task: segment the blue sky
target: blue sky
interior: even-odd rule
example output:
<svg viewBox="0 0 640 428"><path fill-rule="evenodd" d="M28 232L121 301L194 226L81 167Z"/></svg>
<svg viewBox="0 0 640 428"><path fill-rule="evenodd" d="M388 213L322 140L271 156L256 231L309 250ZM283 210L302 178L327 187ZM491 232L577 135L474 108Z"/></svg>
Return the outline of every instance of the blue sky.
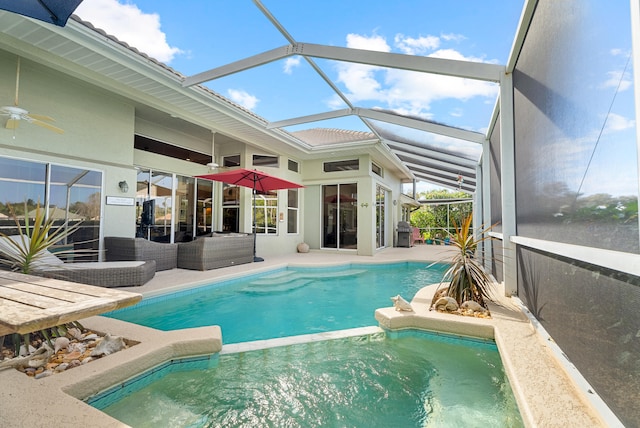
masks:
<svg viewBox="0 0 640 428"><path fill-rule="evenodd" d="M265 0L264 4L295 40L302 42L499 63L506 63L524 1L454 1L402 0L392 2L379 0L357 1L331 0L320 2ZM288 44L286 40L252 1L206 1L202 0L172 1L142 0L120 3L116 0L85 0L76 11L78 15L187 76ZM483 130L487 125L497 92L497 86L482 82L469 82L447 85L447 78L318 59L317 63L357 107L387 108L474 130ZM325 82L298 56L207 83L209 87L271 121L312 114L345 107ZM346 119L343 126L335 122L313 126L366 129L357 119Z"/></svg>
<svg viewBox="0 0 640 428"><path fill-rule="evenodd" d="M263 0L264 5L296 41L335 46L503 64L507 62L525 0L325 0L321 2L282 0ZM75 12L80 17L188 76L288 44L287 40L251 0L185 0L180 2L161 0L85 0ZM317 59L316 63L356 107L388 109L425 118L449 125L481 132L486 130L499 88L495 84ZM304 59L296 56L219 79L205 85L270 121L275 121L338 109L347 108ZM356 118L350 117L302 125L288 130L317 127L369 130ZM619 187L622 194L638 185L626 177L615 180L596 180L588 193ZM621 125L619 131L633 132L633 115L626 106L612 116L607 126ZM417 134L416 138L428 138L429 142L449 147L459 146L459 142L431 134L427 136ZM603 70L598 79L604 80L608 74L613 81L620 70ZM420 186L418 190L425 190L431 186Z"/></svg>
<svg viewBox="0 0 640 428"><path fill-rule="evenodd" d="M321 2L282 0L264 0L263 4L297 42L503 64L507 61L519 20L524 0L394 0L325 0ZM75 12L80 17L188 76L289 44L287 40L251 0L188 0L179 2L151 0L122 1L114 0L85 0ZM425 118L449 125L482 132L486 130L499 88L495 84L319 59L314 62L340 89L355 107L388 109ZM305 60L299 57L292 57L204 84L212 89L270 121L275 121L324 112L347 107ZM317 127L369 131L355 116L291 127L289 131ZM432 142L451 147L460 143L437 135L428 135ZM423 185L417 190L426 190L431 187Z"/></svg>

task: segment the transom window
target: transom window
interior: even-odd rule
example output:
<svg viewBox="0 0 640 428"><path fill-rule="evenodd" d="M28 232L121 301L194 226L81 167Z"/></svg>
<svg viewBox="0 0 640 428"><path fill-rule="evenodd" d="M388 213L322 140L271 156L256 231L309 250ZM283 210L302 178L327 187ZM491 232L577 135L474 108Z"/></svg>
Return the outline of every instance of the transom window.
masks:
<svg viewBox="0 0 640 428"><path fill-rule="evenodd" d="M236 155L222 156L222 166L227 167L235 167L240 166L240 163L241 159L239 154Z"/></svg>
<svg viewBox="0 0 640 428"><path fill-rule="evenodd" d="M259 155L253 154L253 166L270 167L278 167L279 165L278 156L264 155Z"/></svg>
<svg viewBox="0 0 640 428"><path fill-rule="evenodd" d="M359 170L359 159L350 159L352 160L347 160L326 162L323 164L323 168L324 172L331 172L344 171Z"/></svg>

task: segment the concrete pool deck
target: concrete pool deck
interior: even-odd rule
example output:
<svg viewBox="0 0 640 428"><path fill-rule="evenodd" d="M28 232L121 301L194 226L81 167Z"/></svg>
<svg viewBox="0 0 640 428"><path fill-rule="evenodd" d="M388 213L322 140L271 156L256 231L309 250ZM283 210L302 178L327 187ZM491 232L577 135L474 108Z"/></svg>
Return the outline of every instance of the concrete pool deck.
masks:
<svg viewBox="0 0 640 428"><path fill-rule="evenodd" d="M524 421L527 427L595 427L615 426L617 420L610 418L609 410L600 405L595 395L587 392L588 387L574 378L570 363L564 361L555 346L521 309L517 298L501 297L500 306L491 306L492 318L487 320L444 314L428 310L434 288L426 285L412 300L413 313L397 312L391 307L377 310L375 317L384 328L423 328L458 334L495 338ZM95 316L81 321L87 327L103 333L122 336L138 344L127 349L65 372L36 380L12 369L0 371L0 413L5 427L40 427L82 425L96 427L121 427L125 425L79 400L132 377L136 374L172 358L232 351L222 346L220 329L215 326L169 332L164 332L104 317ZM452 247L425 245L409 248L388 248L372 256L358 256L354 253L313 251L309 253L266 258L265 262L242 265L202 272L177 269L159 272L144 286L121 289L141 293L147 297L211 282L290 265L318 266L345 263L378 263L398 261L439 261L452 251ZM372 325L377 324L372 313Z"/></svg>

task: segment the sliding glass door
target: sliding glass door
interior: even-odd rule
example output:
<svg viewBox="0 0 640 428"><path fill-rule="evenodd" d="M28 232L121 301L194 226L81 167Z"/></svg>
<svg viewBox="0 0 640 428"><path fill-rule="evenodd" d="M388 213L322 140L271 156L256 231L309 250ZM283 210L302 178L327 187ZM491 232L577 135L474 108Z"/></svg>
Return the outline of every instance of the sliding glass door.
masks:
<svg viewBox="0 0 640 428"><path fill-rule="evenodd" d="M345 249L357 249L357 183L351 183L349 184L325 185L322 191L323 211L322 238L322 247L326 248Z"/></svg>

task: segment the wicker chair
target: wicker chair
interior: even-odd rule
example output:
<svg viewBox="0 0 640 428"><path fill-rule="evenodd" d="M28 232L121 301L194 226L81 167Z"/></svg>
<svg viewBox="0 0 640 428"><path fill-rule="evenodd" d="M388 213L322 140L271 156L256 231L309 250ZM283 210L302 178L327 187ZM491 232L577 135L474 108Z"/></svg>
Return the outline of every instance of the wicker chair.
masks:
<svg viewBox="0 0 640 428"><path fill-rule="evenodd" d="M177 255L178 249L177 244L159 243L140 238L109 237L105 237L104 242L105 252L107 261L156 261L156 271L175 269L177 266Z"/></svg>
<svg viewBox="0 0 640 428"><path fill-rule="evenodd" d="M206 237L198 237L195 241L184 243L178 243L178 268L204 271L212 269L253 262L253 235L245 234L237 234L223 234Z"/></svg>

